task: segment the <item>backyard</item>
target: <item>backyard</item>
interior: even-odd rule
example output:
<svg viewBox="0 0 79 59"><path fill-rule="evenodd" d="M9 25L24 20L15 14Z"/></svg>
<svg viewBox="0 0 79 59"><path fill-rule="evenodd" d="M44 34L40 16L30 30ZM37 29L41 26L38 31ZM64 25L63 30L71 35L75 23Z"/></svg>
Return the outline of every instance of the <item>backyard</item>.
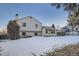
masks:
<svg viewBox="0 0 79 59"><path fill-rule="evenodd" d="M46 37L40 36L42 37L38 36L34 36L36 37L27 38L23 38L16 40L1 40L0 43L0 55L5 56L33 56L33 53L37 55L42 54L45 52L47 52L53 49L60 48L61 48L67 45L71 44L75 44L79 42L79 36L60 36Z"/></svg>

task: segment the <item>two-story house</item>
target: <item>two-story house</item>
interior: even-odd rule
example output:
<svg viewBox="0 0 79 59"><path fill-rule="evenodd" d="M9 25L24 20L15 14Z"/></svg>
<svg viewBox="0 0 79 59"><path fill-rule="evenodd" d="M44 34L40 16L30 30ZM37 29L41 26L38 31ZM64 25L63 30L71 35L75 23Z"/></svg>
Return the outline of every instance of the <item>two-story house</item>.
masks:
<svg viewBox="0 0 79 59"><path fill-rule="evenodd" d="M42 34L42 23L40 22L36 19L31 16L23 17L25 18L18 19L18 15L16 15L17 24L19 25L20 29L20 35L21 37L30 36L41 36Z"/></svg>

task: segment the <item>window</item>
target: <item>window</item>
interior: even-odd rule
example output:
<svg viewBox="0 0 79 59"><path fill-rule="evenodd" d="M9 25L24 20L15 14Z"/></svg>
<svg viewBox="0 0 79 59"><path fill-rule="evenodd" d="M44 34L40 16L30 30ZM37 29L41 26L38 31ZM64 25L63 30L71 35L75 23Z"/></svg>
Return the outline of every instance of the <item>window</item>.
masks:
<svg viewBox="0 0 79 59"><path fill-rule="evenodd" d="M53 33L52 29L51 31L51 35Z"/></svg>
<svg viewBox="0 0 79 59"><path fill-rule="evenodd" d="M76 31L79 31L79 28L76 28Z"/></svg>
<svg viewBox="0 0 79 59"><path fill-rule="evenodd" d="M51 30L51 34L55 33L55 30Z"/></svg>
<svg viewBox="0 0 79 59"><path fill-rule="evenodd" d="M35 36L37 36L37 32L35 32Z"/></svg>
<svg viewBox="0 0 79 59"><path fill-rule="evenodd" d="M25 27L26 27L26 23L22 23L22 26Z"/></svg>
<svg viewBox="0 0 79 59"><path fill-rule="evenodd" d="M26 32L22 32L22 35L26 35Z"/></svg>
<svg viewBox="0 0 79 59"><path fill-rule="evenodd" d="M46 28L46 33L47 35L48 31Z"/></svg>
<svg viewBox="0 0 79 59"><path fill-rule="evenodd" d="M35 24L35 27L38 28L38 24Z"/></svg>
<svg viewBox="0 0 79 59"><path fill-rule="evenodd" d="M51 29L48 29L49 32Z"/></svg>

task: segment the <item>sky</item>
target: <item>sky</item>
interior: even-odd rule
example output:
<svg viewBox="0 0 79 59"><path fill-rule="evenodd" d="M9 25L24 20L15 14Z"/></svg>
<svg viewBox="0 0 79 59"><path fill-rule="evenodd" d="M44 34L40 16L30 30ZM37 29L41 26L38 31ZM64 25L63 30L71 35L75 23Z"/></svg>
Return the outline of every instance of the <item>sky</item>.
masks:
<svg viewBox="0 0 79 59"><path fill-rule="evenodd" d="M15 14L18 13L19 14L19 18L22 18L27 16L31 16L35 18L39 21L45 26L51 26L53 23L55 26L59 26L62 27L66 25L67 23L68 12L63 10L63 8L58 9L57 10L55 6L51 6L50 4L46 3L24 3L26 4L22 3L12 4L13 3L8 3L6 4L0 4L0 28L3 29L1 28L6 28L9 21L15 19Z"/></svg>

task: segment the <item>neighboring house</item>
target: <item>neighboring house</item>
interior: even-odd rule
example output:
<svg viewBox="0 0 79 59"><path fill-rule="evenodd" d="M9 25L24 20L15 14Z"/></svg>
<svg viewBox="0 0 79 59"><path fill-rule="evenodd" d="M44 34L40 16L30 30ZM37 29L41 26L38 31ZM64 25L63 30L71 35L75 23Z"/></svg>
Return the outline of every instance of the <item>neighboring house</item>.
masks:
<svg viewBox="0 0 79 59"><path fill-rule="evenodd" d="M79 17L76 19L70 19L66 20L68 21L68 24L64 27L62 28L63 30L66 34L67 35L79 35Z"/></svg>
<svg viewBox="0 0 79 59"><path fill-rule="evenodd" d="M62 28L62 29L66 34L67 35L79 35L79 25L77 25L74 27L70 26L72 25L68 25Z"/></svg>
<svg viewBox="0 0 79 59"><path fill-rule="evenodd" d="M72 29L72 27L70 26L66 26L62 28L63 32L65 32L65 35L71 35Z"/></svg>
<svg viewBox="0 0 79 59"><path fill-rule="evenodd" d="M79 25L76 25L74 29L75 33L76 31L79 36Z"/></svg>
<svg viewBox="0 0 79 59"><path fill-rule="evenodd" d="M56 35L56 31L55 28L47 26L42 26L42 35L45 36L52 36Z"/></svg>

